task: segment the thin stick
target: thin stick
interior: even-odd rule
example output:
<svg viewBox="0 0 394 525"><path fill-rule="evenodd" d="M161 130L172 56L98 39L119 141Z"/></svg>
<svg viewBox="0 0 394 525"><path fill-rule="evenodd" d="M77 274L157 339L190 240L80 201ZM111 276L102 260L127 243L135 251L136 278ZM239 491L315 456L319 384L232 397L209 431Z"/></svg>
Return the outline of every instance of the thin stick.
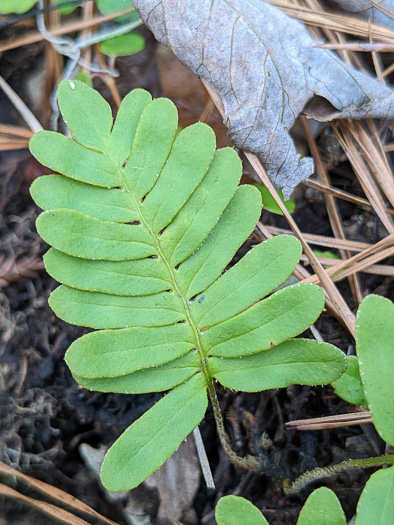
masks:
<svg viewBox="0 0 394 525"><path fill-rule="evenodd" d="M319 180L326 185L330 185L330 180L319 153L318 149L311 132L309 125L304 116L301 120L305 133L309 149L315 161L316 170ZM325 201L331 227L335 236L344 239L346 238L343 228L337 204L334 197L328 194L325 194ZM355 301L357 305L361 303L362 299L362 294L360 284L356 275L352 275L349 279L349 284ZM349 251L340 248L339 251L341 258L345 260L350 257Z"/></svg>
<svg viewBox="0 0 394 525"><path fill-rule="evenodd" d="M307 243L304 239L301 232L295 222L279 197L274 187L257 157L250 153L244 152L253 168L264 184L269 190L289 224L295 235L300 241L314 271L318 276L321 283L328 297L338 313L339 317L354 337L355 331L355 317L337 289L328 276L324 269L318 261ZM212 88L205 82L203 83L206 88L222 116L223 116L223 108L218 96Z"/></svg>
<svg viewBox="0 0 394 525"><path fill-rule="evenodd" d="M207 455L200 431L198 426L194 429L193 434L200 463L203 475L206 485L208 489L215 489L215 485L212 473Z"/></svg>
<svg viewBox="0 0 394 525"><path fill-rule="evenodd" d="M300 431L319 430L333 428L340 428L346 426L358 425L372 422L372 417L369 411L359 412L349 414L344 414L317 418L294 420L285 423L286 429L289 430L296 430Z"/></svg>
<svg viewBox="0 0 394 525"><path fill-rule="evenodd" d="M374 125L373 121L369 120L369 129L378 144L375 144L371 137L359 122L354 122L354 127L358 134L358 137L354 131L350 130L352 134L362 150L364 156L367 160L379 185L389 202L394 206L394 182L392 174L385 157L382 145L378 146L380 142L376 128Z"/></svg>
<svg viewBox="0 0 394 525"><path fill-rule="evenodd" d="M334 237L330 237L302 232L303 237L308 243L320 246L339 249L337 248L342 247L355 252L360 252L373 246L372 244L367 243L359 241L344 240ZM265 228L268 232L276 235L281 234L293 234L293 232L288 229L265 225Z"/></svg>
<svg viewBox="0 0 394 525"><path fill-rule="evenodd" d="M29 139L32 137L33 133L30 129L19 126L18 126L7 124L0 123L0 133L2 134Z"/></svg>
<svg viewBox="0 0 394 525"><path fill-rule="evenodd" d="M340 274L331 276L333 281L337 281L344 278L356 273L363 271L365 267L371 266L376 263L383 259L390 257L394 255L394 246L377 254L375 254L364 260L356 264L341 272Z"/></svg>
<svg viewBox="0 0 394 525"><path fill-rule="evenodd" d="M98 16L89 20L84 20L76 22L71 22L53 30L49 30L52 36L58 36L80 31L89 27L97 25L106 22L135 11L135 8L131 8L126 10L108 15ZM43 40L43 35L38 31L24 37L7 42L0 46L0 52L16 48L38 42Z"/></svg>
<svg viewBox="0 0 394 525"><path fill-rule="evenodd" d="M392 255L394 250L394 246L386 249L387 250L383 250L360 263L359 261L374 251L380 248L376 248L378 244L371 247L371 248L360 253L347 260L337 264L328 269L327 270L327 274L331 276L335 280L343 278L351 272L360 271L365 265L374 264L379 261ZM319 279L317 275L313 275L302 282L318 283ZM393 234L382 241L393 240L394 235ZM340 271L339 275L332 276Z"/></svg>
<svg viewBox="0 0 394 525"><path fill-rule="evenodd" d="M384 78L385 77L391 74L394 70L394 63L392 64L384 70L382 74L383 74Z"/></svg>
<svg viewBox="0 0 394 525"><path fill-rule="evenodd" d="M326 293L336 309L340 317L351 334L354 335L355 331L355 317L324 269L316 258L311 249L303 237L301 232L279 197L276 191L256 156L250 153L246 153L247 158L254 168L264 184L269 190L288 222L295 235L300 241L313 269Z"/></svg>
<svg viewBox="0 0 394 525"><path fill-rule="evenodd" d="M394 232L394 224L391 216L387 215L386 210L386 205L377 185L373 179L364 160L359 153L358 146L364 150L363 152L365 155L365 147L357 139L354 131L349 123L342 122L337 124L332 124L332 127L342 147L346 153L357 177L365 193L373 206L375 211L390 234ZM377 167L371 163L370 166L376 175ZM368 155L364 158L371 161Z"/></svg>
<svg viewBox="0 0 394 525"><path fill-rule="evenodd" d="M356 52L394 52L394 46L386 43L371 43L360 41L361 42L343 43L333 43L317 44L315 47L326 49L337 50L344 50Z"/></svg>
<svg viewBox="0 0 394 525"><path fill-rule="evenodd" d="M31 130L35 133L44 129L38 120L27 106L22 100L0 75L0 87L9 99L25 121Z"/></svg>
<svg viewBox="0 0 394 525"><path fill-rule="evenodd" d="M394 266L386 265L371 265L358 270L360 272L371 274L379 275L392 276L394 277ZM325 266L332 266L337 264L337 260L326 257L317 257L320 263ZM302 255L300 260L308 262L307 256Z"/></svg>
<svg viewBox="0 0 394 525"><path fill-rule="evenodd" d="M109 89L116 105L119 110L122 100L116 85L114 78L108 74L103 74L102 79ZM104 69L106 65L103 55L97 46L95 46L96 55L101 67Z"/></svg>
<svg viewBox="0 0 394 525"><path fill-rule="evenodd" d="M0 484L0 495L13 498L30 506L46 514L67 525L90 525L88 522L82 519L59 507L24 495L6 485Z"/></svg>
<svg viewBox="0 0 394 525"><path fill-rule="evenodd" d="M370 24L366 21L347 15L324 11L318 12L314 9L291 4L285 0L267 0L268 3L275 5L289 15L300 20L309 25L333 30L337 31L368 40L370 36L377 41L386 42L394 46L394 31L387 27L380 26L376 24Z"/></svg>
<svg viewBox="0 0 394 525"><path fill-rule="evenodd" d="M324 193L327 193L338 198L363 206L372 207L371 203L366 199L352 194L329 185L327 185L319 181L310 178L303 181L302 182L303 185L316 189ZM386 212L391 215L394 215L394 208L387 208ZM387 151L389 146L382 146ZM394 145L390 145L394 149Z"/></svg>
<svg viewBox="0 0 394 525"><path fill-rule="evenodd" d="M25 483L31 488L59 503L67 505L75 511L84 513L96 519L102 520L109 525L116 525L116 523L100 514L80 500L73 496L53 486L22 473L14 469L2 462L0 462L0 473L7 476L14 476ZM44 504L52 508L58 508L48 504ZM40 500L32 500L42 503Z"/></svg>

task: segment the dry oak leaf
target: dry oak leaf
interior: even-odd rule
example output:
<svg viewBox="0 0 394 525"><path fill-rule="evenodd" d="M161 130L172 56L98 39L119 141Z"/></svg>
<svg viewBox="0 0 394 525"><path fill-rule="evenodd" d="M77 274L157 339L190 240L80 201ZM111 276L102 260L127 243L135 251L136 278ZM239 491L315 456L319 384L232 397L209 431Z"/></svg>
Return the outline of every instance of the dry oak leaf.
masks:
<svg viewBox="0 0 394 525"><path fill-rule="evenodd" d="M225 121L232 141L238 147L258 155L275 187L282 190L287 199L297 184L313 173L313 160L307 157L301 159L289 134L296 118L302 112L315 120L326 121L336 118L370 118L394 119L394 93L375 79L348 66L329 50L314 47L316 44L303 25L285 15L278 9L260 0L134 0L134 4L144 22L154 34L157 40L169 47L181 61L210 85L221 98L225 112Z"/></svg>

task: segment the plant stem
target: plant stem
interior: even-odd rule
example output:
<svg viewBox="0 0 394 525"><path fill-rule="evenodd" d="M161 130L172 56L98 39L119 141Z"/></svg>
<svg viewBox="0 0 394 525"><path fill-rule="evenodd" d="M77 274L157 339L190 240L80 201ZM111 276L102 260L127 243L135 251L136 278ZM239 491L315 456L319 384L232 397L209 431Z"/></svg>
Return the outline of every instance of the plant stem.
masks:
<svg viewBox="0 0 394 525"><path fill-rule="evenodd" d="M256 457L251 455L243 457L238 456L234 450L231 447L230 441L224 427L224 423L218 398L212 381L210 381L208 385L208 391L213 411L218 434L221 443L225 452L233 464L239 467L249 470L256 471L260 470L260 466Z"/></svg>
<svg viewBox="0 0 394 525"><path fill-rule="evenodd" d="M331 466L323 468L317 468L303 474L294 481L288 489L285 489L285 493L290 494L298 492L305 488L310 483L325 477L331 476L353 468L359 469L363 468L387 465L394 465L394 455L388 455L386 456L382 456L363 459L359 459L347 460L341 463Z"/></svg>

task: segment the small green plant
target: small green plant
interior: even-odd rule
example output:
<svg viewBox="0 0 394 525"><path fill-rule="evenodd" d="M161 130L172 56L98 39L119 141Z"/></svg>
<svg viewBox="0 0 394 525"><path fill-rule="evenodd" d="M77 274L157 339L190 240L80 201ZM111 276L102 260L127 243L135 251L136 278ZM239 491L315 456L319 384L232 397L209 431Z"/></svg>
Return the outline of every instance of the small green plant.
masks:
<svg viewBox="0 0 394 525"><path fill-rule="evenodd" d="M351 355L347 357L347 366L346 370L342 376L332 383L335 393L340 397L349 403L356 405L367 406L367 401L366 401L360 375L359 364L356 356Z"/></svg>
<svg viewBox="0 0 394 525"><path fill-rule="evenodd" d="M225 496L219 499L215 509L215 518L218 525L239 525L243 523L250 525L268 525L268 523L257 507L244 498L230 495L231 496Z"/></svg>
<svg viewBox="0 0 394 525"><path fill-rule="evenodd" d="M394 403L393 386L394 364L394 305L389 299L376 295L370 295L363 300L357 312L356 339L356 349L361 379L366 400L373 419L374 424L381 438L394 447Z"/></svg>
<svg viewBox="0 0 394 525"><path fill-rule="evenodd" d="M332 384L336 393L345 400L353 404L368 406L371 413L374 425L380 436L388 443L394 446L394 397L392 393L392 388L394 369L394 304L386 298L376 295L369 295L361 303L357 313L356 338L356 348L357 356L348 356L348 366L344 374Z"/></svg>
<svg viewBox="0 0 394 525"><path fill-rule="evenodd" d="M15 14L22 14L28 11L36 4L37 0L17 0L19 1L11 0L1 0L0 7L0 14L6 15L14 13Z"/></svg>
<svg viewBox="0 0 394 525"><path fill-rule="evenodd" d="M76 10L80 5L81 4L75 3L76 4L73 3L72 5L68 5L59 8L59 12L60 14L65 16L70 14ZM65 0L56 0L56 4L60 6L66 4Z"/></svg>
<svg viewBox="0 0 394 525"><path fill-rule="evenodd" d="M355 525L370 525L374 523L381 525L392 525L394 521L394 467L378 471L372 475L361 494L357 507ZM297 521L297 525L346 525L347 521L341 505L337 497L333 491L325 487L320 487L311 493L302 508ZM215 511L215 518L218 525L270 525L258 508L242 497L230 496L224 496L218 501Z"/></svg>
<svg viewBox="0 0 394 525"><path fill-rule="evenodd" d="M124 11L133 8L133 0L96 0L96 5L100 12L104 15L108 15L114 13ZM117 18L115 20L120 23L139 20L138 12L134 11L130 13Z"/></svg>
<svg viewBox="0 0 394 525"><path fill-rule="evenodd" d="M203 418L210 397L221 442L232 460L243 466L259 469L256 457L239 458L231 449L224 427L214 383L215 379L228 388L249 392L285 387L295 383L318 385L334 381L346 368L344 353L331 345L306 339L292 339L313 324L325 304L322 289L311 284L290 286L271 294L294 270L301 253L300 243L291 236L277 236L253 248L238 263L224 272L240 245L250 236L261 213L261 195L254 186L238 186L242 171L240 159L231 147L216 151L214 133L207 125L199 123L178 132L177 108L167 99L152 100L147 91L136 89L124 98L114 123L109 105L98 93L80 81L62 81L58 91L59 107L74 139L46 130L35 135L30 142L31 153L43 164L62 175L47 175L35 180L30 192L38 205L45 210L36 221L40 236L52 247L44 257L47 272L62 284L50 296L50 306L64 321L98 330L76 340L67 351L66 360L75 379L84 387L102 392L139 393L171 390L119 437L106 454L101 473L104 486L113 491L134 488L162 465Z"/></svg>
<svg viewBox="0 0 394 525"><path fill-rule="evenodd" d="M119 56L132 55L141 52L145 47L145 40L143 36L137 33L131 33L115 37L107 40L98 45L101 52L110 57L115 58Z"/></svg>
<svg viewBox="0 0 394 525"><path fill-rule="evenodd" d="M22 14L30 10L37 2L37 0L1 0L0 5L0 14ZM63 15L67 15L73 12L80 4L72 2L68 2L65 0L56 0L56 4L60 6L68 3L73 5L65 5L64 7L60 7L59 12Z"/></svg>
<svg viewBox="0 0 394 525"><path fill-rule="evenodd" d="M394 400L393 391L394 353L394 304L386 298L375 295L369 295L362 302L357 312L356 339L357 356L348 357L348 367L344 374L333 383L336 393L350 403L366 405L370 410L375 428L383 440L390 445L394 446ZM375 522L381 525L392 525L394 514L394 465L374 473L365 486L358 503L355 525L368 525ZM340 464L307 472L295 481L291 491L298 491L312 481L352 468L362 468L394 464L394 454L380 457L357 460L348 460ZM332 514L328 511L326 521L306 520L300 521L305 509L305 517L308 502L317 491L315 491L307 500L297 525L317 523L335 525L341 521L335 521Z"/></svg>
<svg viewBox="0 0 394 525"><path fill-rule="evenodd" d="M13 13L18 14L22 14L30 10L37 2L37 0L1 0L0 5L0 14L9 14ZM133 8L133 4L132 0L96 0L97 7L102 14L107 15ZM56 4L60 6L65 5L59 9L61 14L66 15L73 12L79 4L76 2L67 2L67 0L56 0ZM139 20L139 15L135 12L123 16L116 19L116 21L123 22L128 21ZM67 3L71 4L73 5L67 5Z"/></svg>
<svg viewBox="0 0 394 525"><path fill-rule="evenodd" d="M121 30L126 34L120 34L117 30L113 33L117 36L106 38L102 35L99 45L100 51L108 56L112 59L110 67L114 68L114 61L116 57L126 55L131 55L141 52L145 47L145 38L140 34L130 30L135 29L141 22L138 14L135 10L130 13L115 19L115 22L124 23L128 27L121 26ZM37 2L37 0L24 0L17 2L13 0L0 0L0 14L22 14L30 10ZM134 8L132 0L96 0L97 9L104 15L110 14ZM77 1L55 0L61 15L69 15L81 5Z"/></svg>
<svg viewBox="0 0 394 525"><path fill-rule="evenodd" d="M305 503L301 511L296 525L346 525L346 519L339 501L334 492L327 488L322 487L312 492ZM223 496L218 502L215 511L215 518L218 525L269 525L269 523L265 518L258 508L242 497L232 496Z"/></svg>
<svg viewBox="0 0 394 525"><path fill-rule="evenodd" d="M275 200L267 188L261 184L257 183L253 185L258 188L262 196L262 201L264 210L266 210L277 215L283 215L283 214ZM284 205L289 213L293 213L296 208L296 204L294 200L290 198L285 202L282 191L278 191L278 194Z"/></svg>

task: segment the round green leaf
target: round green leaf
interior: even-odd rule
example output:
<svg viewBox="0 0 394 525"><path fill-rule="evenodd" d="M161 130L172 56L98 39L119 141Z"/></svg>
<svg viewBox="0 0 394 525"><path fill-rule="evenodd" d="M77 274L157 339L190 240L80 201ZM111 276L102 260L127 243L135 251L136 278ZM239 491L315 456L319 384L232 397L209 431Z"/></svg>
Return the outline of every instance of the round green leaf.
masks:
<svg viewBox="0 0 394 525"><path fill-rule="evenodd" d="M318 488L309 496L300 513L297 525L346 525L346 519L340 503L334 492L325 487Z"/></svg>
<svg viewBox="0 0 394 525"><path fill-rule="evenodd" d="M96 0L96 5L100 12L104 15L109 15L118 12L124 11L133 7L133 3L132 0ZM129 21L138 20L140 15L135 11L126 15L116 18L115 21L121 23Z"/></svg>
<svg viewBox="0 0 394 525"><path fill-rule="evenodd" d="M380 525L392 525L394 521L394 466L386 469L381 469L372 475L366 485L362 493L357 506L357 513L355 525L369 525L373 524Z"/></svg>
<svg viewBox="0 0 394 525"><path fill-rule="evenodd" d="M362 302L357 313L356 336L356 343L357 353L360 369L360 373L366 399L376 428L381 437L390 444L394 446L394 400L393 389L394 367L394 304L388 299L375 295L369 295Z"/></svg>
<svg viewBox="0 0 394 525"><path fill-rule="evenodd" d="M284 215L273 197L268 189L264 186L260 184L254 184L259 190L261 192L263 205L263 209L271 212L278 215ZM296 205L295 201L291 198L285 202L284 200L282 191L278 191L279 196L286 208L289 213L293 213L295 211Z"/></svg>
<svg viewBox="0 0 394 525"><path fill-rule="evenodd" d="M113 57L128 55L132 55L138 53L144 49L145 45L145 40L143 36L137 33L130 33L123 35L109 39L103 42L98 46L101 52L108 56Z"/></svg>
<svg viewBox="0 0 394 525"><path fill-rule="evenodd" d="M335 393L340 397L351 404L360 405L367 405L361 381L357 356L347 356L347 368L341 377L332 383Z"/></svg>
<svg viewBox="0 0 394 525"><path fill-rule="evenodd" d="M217 504L215 511L215 518L218 525L238 525L242 524L255 525L268 525L267 521L256 506L244 498L230 495L222 497Z"/></svg>
<svg viewBox="0 0 394 525"><path fill-rule="evenodd" d="M76 75L75 79L86 84L87 85L92 88L93 85L92 78L89 74L83 71L81 71Z"/></svg>
<svg viewBox="0 0 394 525"><path fill-rule="evenodd" d="M13 13L20 14L24 13L28 11L36 4L37 0L17 0L19 1L11 0L1 0L0 5L0 14L4 15Z"/></svg>
<svg viewBox="0 0 394 525"><path fill-rule="evenodd" d="M72 13L80 4L73 4L75 5L71 5L64 7L60 7L59 9L59 13L62 15L68 15ZM60 6L63 4L67 3L67 0L56 0L56 4Z"/></svg>
<svg viewBox="0 0 394 525"><path fill-rule="evenodd" d="M316 257L327 258L336 260L340 260L340 257L336 254L328 250L320 251L322 250L313 250L313 252Z"/></svg>

